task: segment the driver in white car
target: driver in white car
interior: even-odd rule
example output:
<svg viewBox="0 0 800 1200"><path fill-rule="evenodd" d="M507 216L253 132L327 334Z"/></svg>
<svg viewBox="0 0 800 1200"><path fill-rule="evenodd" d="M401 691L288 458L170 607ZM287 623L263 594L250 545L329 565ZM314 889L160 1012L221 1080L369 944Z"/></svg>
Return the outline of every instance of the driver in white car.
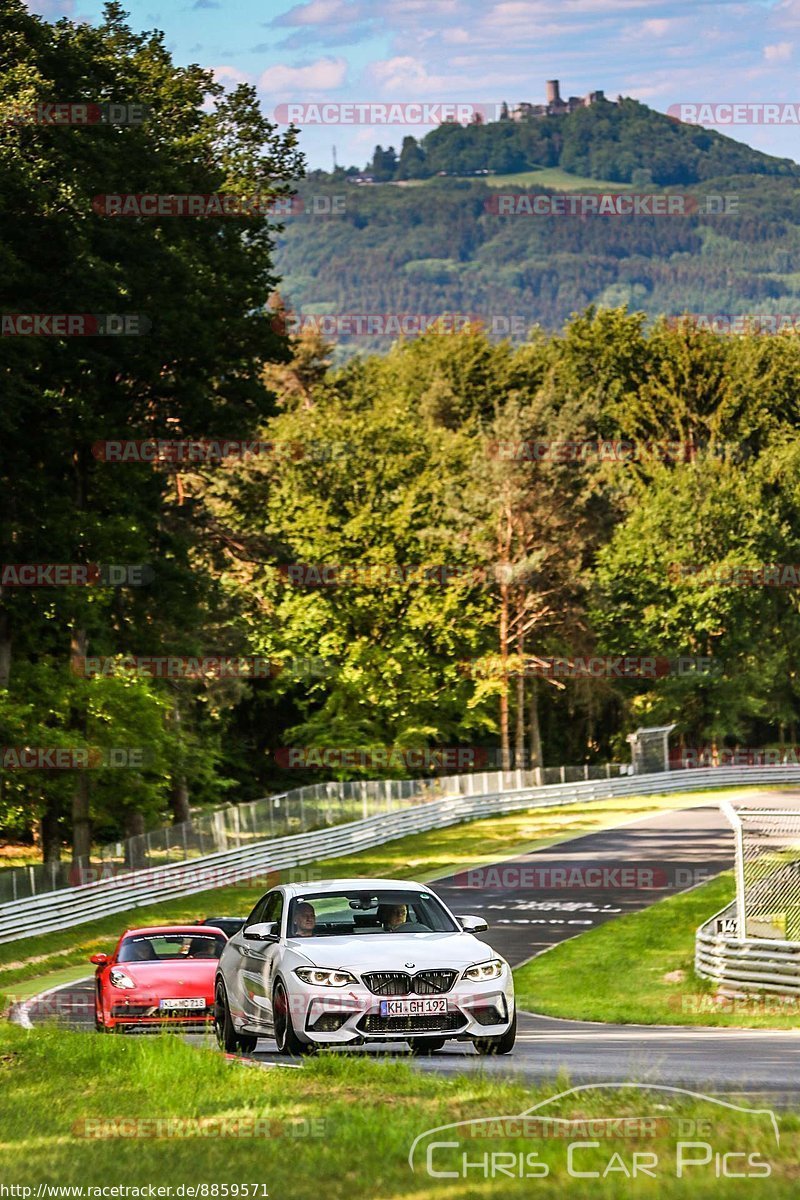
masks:
<svg viewBox="0 0 800 1200"><path fill-rule="evenodd" d="M378 906L377 915L380 922L386 932L392 932L398 927L408 921L407 906L403 904L391 905L382 904Z"/></svg>
<svg viewBox="0 0 800 1200"><path fill-rule="evenodd" d="M309 937L313 936L316 923L316 915L313 906L307 902L297 904L294 916L292 935L299 937Z"/></svg>

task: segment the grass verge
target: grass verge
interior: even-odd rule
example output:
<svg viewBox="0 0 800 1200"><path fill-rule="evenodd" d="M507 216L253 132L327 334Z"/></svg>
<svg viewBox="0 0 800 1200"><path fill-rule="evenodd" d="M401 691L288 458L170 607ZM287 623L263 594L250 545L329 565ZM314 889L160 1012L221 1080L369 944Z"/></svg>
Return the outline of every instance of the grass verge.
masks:
<svg viewBox="0 0 800 1200"><path fill-rule="evenodd" d="M719 793L696 793L680 796L629 797L551 809L537 809L474 821L400 839L369 850L321 862L284 873L285 877L320 879L358 875L410 879L426 882L453 872L488 863L622 823L650 813L717 801ZM49 974L86 962L91 954L111 951L120 933L127 927L190 921L206 915L246 915L266 888L279 882L277 872L268 879L266 870L257 883L219 888L180 899L143 906L68 929L0 945L0 1012L3 994L16 998L18 985L37 979L43 988L50 986Z"/></svg>
<svg viewBox="0 0 800 1200"><path fill-rule="evenodd" d="M698 1141L686 1132L704 1120L703 1137L715 1153L747 1151L753 1162L770 1164L769 1197L796 1197L797 1162L800 1158L800 1116L781 1113L779 1147L769 1117L739 1112L687 1095L635 1090L582 1092L547 1107L542 1115L574 1119L648 1118L650 1126L636 1125L638 1136L620 1138L619 1131L589 1138L584 1124L571 1136L542 1136L542 1125L521 1131L488 1124L482 1137L463 1137L456 1149L437 1148L430 1159L434 1170L456 1172L445 1178L427 1173L423 1141L412 1171L407 1160L413 1141L427 1130L459 1121L517 1114L569 1087L564 1078L532 1087L484 1073L451 1078L413 1070L403 1059L370 1060L360 1056L322 1055L298 1070L251 1068L167 1035L156 1038L97 1038L45 1028L28 1033L7 1025L0 1029L0 1173L3 1183L36 1189L41 1184L88 1187L207 1186L197 1196L285 1197L289 1200L355 1200L440 1197L444 1200L524 1196L616 1197L743 1196L753 1180L718 1178L715 1158L675 1176L679 1152L701 1160L703 1151L678 1151L679 1141ZM650 1175L627 1180L634 1152L649 1154ZM598 1173L596 1178L574 1178L568 1174L567 1147L570 1140L584 1143L576 1152L572 1170ZM456 1141L457 1131L449 1130L437 1140ZM747 1099L746 1108L768 1107ZM518 1177L520 1160L529 1177ZM742 1172L742 1157L732 1162Z"/></svg>
<svg viewBox="0 0 800 1200"><path fill-rule="evenodd" d="M695 928L734 898L733 873L727 872L707 883L681 894L664 899L639 912L627 914L557 945L514 972L519 1008L559 1017L618 1023L721 1026L753 1028L792 1028L800 1024L798 1003L770 996L734 1002L716 996L716 985L694 975Z"/></svg>

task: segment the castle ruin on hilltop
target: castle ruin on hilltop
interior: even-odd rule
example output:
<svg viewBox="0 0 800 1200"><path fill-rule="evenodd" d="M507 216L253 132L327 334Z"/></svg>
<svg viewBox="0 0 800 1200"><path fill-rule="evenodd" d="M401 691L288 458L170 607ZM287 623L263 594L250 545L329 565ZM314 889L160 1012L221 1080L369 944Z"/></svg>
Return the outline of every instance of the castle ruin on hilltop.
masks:
<svg viewBox="0 0 800 1200"><path fill-rule="evenodd" d="M546 85L546 104L531 104L523 101L508 112L511 120L520 121L535 117L569 114L580 108L587 107L605 100L604 92L600 90L593 91L582 97L571 96L567 99L561 98L559 80L547 80Z"/></svg>

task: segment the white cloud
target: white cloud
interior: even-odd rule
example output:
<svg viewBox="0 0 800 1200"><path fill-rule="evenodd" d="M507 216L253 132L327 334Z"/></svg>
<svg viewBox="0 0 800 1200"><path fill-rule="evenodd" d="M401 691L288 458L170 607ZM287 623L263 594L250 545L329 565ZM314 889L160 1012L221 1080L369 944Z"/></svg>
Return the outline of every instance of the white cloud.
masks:
<svg viewBox="0 0 800 1200"><path fill-rule="evenodd" d="M220 66L213 66L209 68L213 73L217 81L225 86L235 86L242 83L252 83L252 78L235 68L229 65L224 65Z"/></svg>
<svg viewBox="0 0 800 1200"><path fill-rule="evenodd" d="M385 60L378 60L370 64L368 73L383 89L388 94L407 93L411 95L418 95L422 93L441 92L449 85L442 75L430 75L421 61L409 55L404 55Z"/></svg>
<svg viewBox="0 0 800 1200"><path fill-rule="evenodd" d="M347 73L347 63L345 58L321 58L312 63L299 66L290 66L279 63L267 68L259 78L260 89L273 93L295 94L301 92L328 92L339 88L344 84Z"/></svg>
<svg viewBox="0 0 800 1200"><path fill-rule="evenodd" d="M73 16L75 8L75 0L26 0L26 6L31 13L50 21L55 21L65 16L69 17Z"/></svg>
<svg viewBox="0 0 800 1200"><path fill-rule="evenodd" d="M644 21L641 27L643 33L655 37L663 37L672 28L673 22L669 19L659 18L655 18Z"/></svg>
<svg viewBox="0 0 800 1200"><path fill-rule="evenodd" d="M793 49L793 43L789 42L775 43L777 44L766 45L763 50L765 60L769 62L786 62L791 58Z"/></svg>
<svg viewBox="0 0 800 1200"><path fill-rule="evenodd" d="M345 3L344 0L309 0L308 3L296 6L271 23L275 25L304 26L326 25L336 22L350 21L356 16L360 16L359 6Z"/></svg>

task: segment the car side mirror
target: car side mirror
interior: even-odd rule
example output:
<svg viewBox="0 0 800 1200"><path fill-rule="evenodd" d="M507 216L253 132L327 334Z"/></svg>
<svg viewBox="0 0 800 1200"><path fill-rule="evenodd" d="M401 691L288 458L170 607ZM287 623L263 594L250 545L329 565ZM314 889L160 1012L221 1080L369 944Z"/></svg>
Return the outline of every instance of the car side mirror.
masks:
<svg viewBox="0 0 800 1200"><path fill-rule="evenodd" d="M243 935L245 939L256 941L264 941L277 940L279 927L278 922L263 922L257 923L243 929Z"/></svg>
<svg viewBox="0 0 800 1200"><path fill-rule="evenodd" d="M463 931L472 934L488 931L488 924L484 919L476 916L467 915L463 916L458 916L457 919Z"/></svg>
<svg viewBox="0 0 800 1200"><path fill-rule="evenodd" d="M91 963L98 966L105 965L110 961L109 955L104 953L98 953L91 956L89 960Z"/></svg>

